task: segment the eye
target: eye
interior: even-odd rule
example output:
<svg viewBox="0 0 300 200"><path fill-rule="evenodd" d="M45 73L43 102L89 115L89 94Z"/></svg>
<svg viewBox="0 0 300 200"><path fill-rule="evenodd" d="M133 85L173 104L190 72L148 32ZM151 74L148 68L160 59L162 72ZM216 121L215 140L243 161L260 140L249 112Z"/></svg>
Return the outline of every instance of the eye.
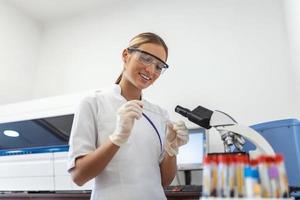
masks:
<svg viewBox="0 0 300 200"><path fill-rule="evenodd" d="M157 71L161 72L162 71L164 67L162 65L158 64L155 66Z"/></svg>
<svg viewBox="0 0 300 200"><path fill-rule="evenodd" d="M142 53L140 55L140 60L145 63L150 64L153 62L153 57L149 55Z"/></svg>

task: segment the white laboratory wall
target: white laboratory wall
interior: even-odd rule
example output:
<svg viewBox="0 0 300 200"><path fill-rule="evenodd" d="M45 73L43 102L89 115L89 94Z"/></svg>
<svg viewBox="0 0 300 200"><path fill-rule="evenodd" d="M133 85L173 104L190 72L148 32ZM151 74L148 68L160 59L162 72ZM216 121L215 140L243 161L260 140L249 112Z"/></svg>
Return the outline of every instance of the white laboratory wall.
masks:
<svg viewBox="0 0 300 200"><path fill-rule="evenodd" d="M3 1L0 1L0 74L0 104L9 103L31 99L33 95L33 90L32 88L35 83L35 77L37 56L38 56L41 28L38 23L34 21L25 14Z"/></svg>
<svg viewBox="0 0 300 200"><path fill-rule="evenodd" d="M287 28L289 43L293 69L294 69L294 75L296 75L296 80L295 85L297 85L297 90L299 106L300 108L300 36L300 5L300 1L298 0L284 0L284 5L283 3L285 13L285 17ZM299 113L299 108L298 111Z"/></svg>
<svg viewBox="0 0 300 200"><path fill-rule="evenodd" d="M172 0L160 1L130 1L122 1L117 4L113 1L87 14L65 20L53 21L45 26L45 31L42 43L37 80L35 84L35 98L82 91L88 89L105 87L114 82L122 68L121 55L122 49L126 47L128 40L137 33L151 31L158 33L165 39L170 49L169 58L170 69L149 89L145 92L148 97L169 110L173 119L181 118L172 110L178 104L192 109L198 105L205 106L209 108L222 110L230 114L242 123L251 124L271 120L292 117L299 117L299 105L296 99L297 93L294 74L290 58L282 4L282 0L206 0L176 1Z"/></svg>

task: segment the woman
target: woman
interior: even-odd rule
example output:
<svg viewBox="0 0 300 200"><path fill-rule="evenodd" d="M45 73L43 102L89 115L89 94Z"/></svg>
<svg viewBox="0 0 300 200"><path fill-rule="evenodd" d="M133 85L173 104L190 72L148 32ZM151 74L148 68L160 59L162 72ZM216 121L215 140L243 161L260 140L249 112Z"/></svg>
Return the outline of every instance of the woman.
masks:
<svg viewBox="0 0 300 200"><path fill-rule="evenodd" d="M124 50L122 54L124 65L123 71L113 87L109 90L98 92L93 95L83 99L75 116L70 140L69 163L69 171L74 182L80 186L95 177L95 184L91 196L91 200L112 200L116 199L129 200L139 200L143 199L156 200L166 199L163 187L171 183L176 173L176 157L179 146L186 144L188 140L188 132L184 122L171 123L165 110L145 100L142 94L142 90L150 86L168 67L167 63L168 49L164 41L157 35L153 33L141 33L133 38L130 42L129 47Z"/></svg>

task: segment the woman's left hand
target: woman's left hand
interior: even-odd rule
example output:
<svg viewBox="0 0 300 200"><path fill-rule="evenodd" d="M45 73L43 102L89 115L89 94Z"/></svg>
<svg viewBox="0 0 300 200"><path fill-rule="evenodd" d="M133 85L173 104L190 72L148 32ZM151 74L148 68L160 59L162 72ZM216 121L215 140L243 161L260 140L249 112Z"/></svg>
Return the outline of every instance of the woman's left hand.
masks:
<svg viewBox="0 0 300 200"><path fill-rule="evenodd" d="M171 123L167 123L167 127L166 140L165 149L170 156L173 156L178 154L178 148L183 145L184 145L189 141L189 137L188 130L184 122L182 121L178 121L180 122Z"/></svg>

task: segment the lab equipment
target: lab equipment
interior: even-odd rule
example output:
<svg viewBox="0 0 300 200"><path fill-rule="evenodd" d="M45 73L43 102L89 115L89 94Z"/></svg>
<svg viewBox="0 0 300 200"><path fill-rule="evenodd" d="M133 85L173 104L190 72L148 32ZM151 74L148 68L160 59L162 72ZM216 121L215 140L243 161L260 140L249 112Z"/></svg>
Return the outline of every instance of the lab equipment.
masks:
<svg viewBox="0 0 300 200"><path fill-rule="evenodd" d="M283 155L279 154L277 154L275 158L275 162L278 168L279 178L280 186L280 190L281 196L287 196L288 194L289 187L288 184L288 180L286 171L284 163Z"/></svg>
<svg viewBox="0 0 300 200"><path fill-rule="evenodd" d="M202 180L203 185L203 189L202 193L204 197L209 197L211 193L211 188L212 178L211 173L212 175L212 161L211 157L206 156L204 160L203 161L203 176Z"/></svg>
<svg viewBox="0 0 300 200"><path fill-rule="evenodd" d="M300 121L297 119L285 119L279 120L272 121L256 124L250 127L255 130L259 133L271 144L274 149L275 153L280 153L285 157L284 162L288 178L289 186L300 187L300 176L297 174L300 174L300 149L299 151L300 145ZM246 141L244 148L247 151L252 151L255 147L250 142Z"/></svg>
<svg viewBox="0 0 300 200"><path fill-rule="evenodd" d="M206 153L206 144L205 129L201 128L196 128L198 129L189 129L189 141L186 145L182 146L179 148L179 152L177 156L177 160L178 170L201 170L203 166L203 160L204 156Z"/></svg>
<svg viewBox="0 0 300 200"><path fill-rule="evenodd" d="M0 192L37 191L54 191L77 190L83 191L92 189L92 181L81 187L76 186L72 181L67 169L68 141L73 119L74 113L76 106L87 93L76 94L45 98L5 105L0 105ZM4 130L8 129L18 131L20 137L9 137L3 134Z"/></svg>
<svg viewBox="0 0 300 200"><path fill-rule="evenodd" d="M198 107L191 111L189 109L182 107L178 105L175 109L175 113L176 112L186 117L191 121L204 128L209 129L213 127L220 133L226 152L232 151L232 147L236 147L238 150L242 150L245 141L244 137L254 144L257 148L253 151L249 152L251 157L256 157L262 154L274 155L274 151L268 142L258 133L254 130L246 126L237 123L232 117L225 113L221 111L215 110L217 111L212 111L201 106Z"/></svg>
<svg viewBox="0 0 300 200"><path fill-rule="evenodd" d="M245 185L245 196L249 198L253 198L254 196L254 180L252 174L252 170L250 166L246 166L244 169L244 173Z"/></svg>
<svg viewBox="0 0 300 200"><path fill-rule="evenodd" d="M17 155L29 153L42 153L43 151L48 152L52 152L56 149L63 149L68 148L67 146L73 120L74 114L67 114L64 115L34 119L24 120L16 122L12 122L0 123L0 156L11 155ZM12 130L18 133L19 135L15 137L11 137L4 134L6 130Z"/></svg>
<svg viewBox="0 0 300 200"><path fill-rule="evenodd" d="M217 153L215 154L209 154L204 158L203 185L203 191L202 193L204 197L233 198L284 198L288 198L288 190L286 194L280 193L279 177L278 174L279 166L275 163L276 156L270 156L262 155L258 157L258 160L249 159L249 155L245 153ZM228 166L232 166L234 173L232 174L234 181L232 186L233 190L229 193L226 191L228 183L225 177L229 177L228 172ZM265 189L261 192L260 187L264 187L261 180L264 176L265 174L266 182L269 183L267 192ZM261 171L261 174L257 169L257 165L263 166L267 172Z"/></svg>
<svg viewBox="0 0 300 200"><path fill-rule="evenodd" d="M190 129L188 130L189 134L189 142L179 148L179 152L177 156L177 169L184 172L184 176L185 180L184 184L187 185L191 185L192 183L192 170L202 170L203 164L203 160L204 156L206 153L206 144L205 129L201 128L196 128L198 129Z"/></svg>

